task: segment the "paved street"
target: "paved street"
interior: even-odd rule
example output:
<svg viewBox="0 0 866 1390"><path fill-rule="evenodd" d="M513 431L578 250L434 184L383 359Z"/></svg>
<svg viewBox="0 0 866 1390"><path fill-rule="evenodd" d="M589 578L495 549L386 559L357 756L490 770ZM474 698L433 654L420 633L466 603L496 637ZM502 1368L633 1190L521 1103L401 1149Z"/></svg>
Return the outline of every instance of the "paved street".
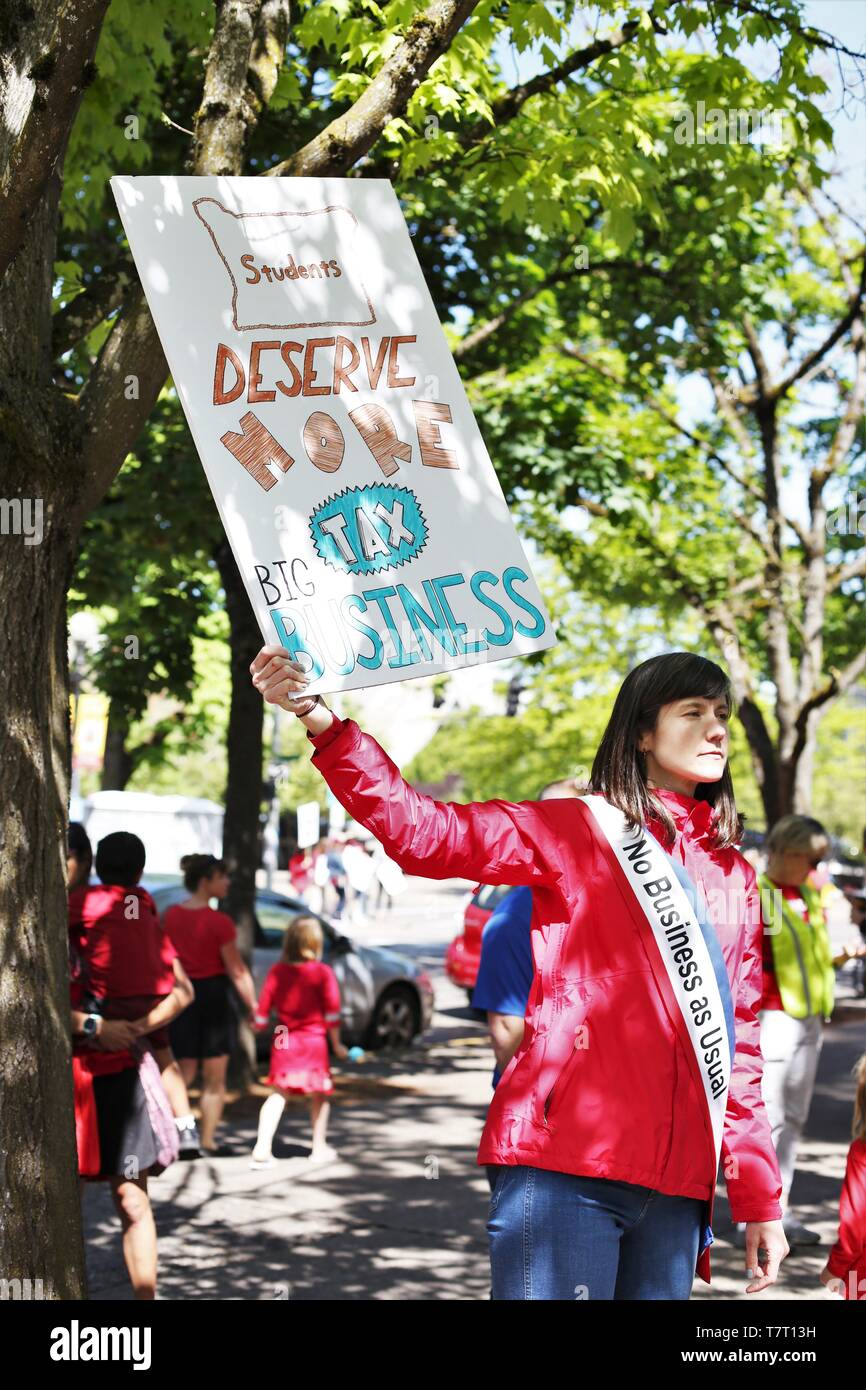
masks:
<svg viewBox="0 0 866 1390"><path fill-rule="evenodd" d="M398 945L426 967L436 986L437 1010L432 1031L403 1058L334 1067L336 1094L329 1136L340 1157L326 1166L310 1168L306 1161L309 1139L306 1104L288 1105L275 1146L277 1162L273 1169L252 1172L247 1164L264 1087L231 1103L221 1136L237 1151L231 1157L175 1165L151 1184L160 1242L160 1297L167 1299L320 1299L463 1300L489 1296L485 1223L488 1190L485 1173L474 1160L490 1089L491 1056L484 1028L467 1007L465 995L446 980L441 962L469 885L413 879L394 907L363 927L345 928L358 941ZM846 999L837 1022L827 1028L816 1092L792 1197L803 1219L822 1233L824 1246L790 1256L774 1296L783 1299L827 1299L817 1277L833 1240L852 1109L851 1065L866 1045L866 1001ZM130 1297L120 1252L119 1228L104 1184L89 1188L85 1203L91 1297L123 1300ZM730 1227L722 1189L718 1200L712 1288L696 1281L694 1298L744 1299L743 1254L724 1239Z"/></svg>

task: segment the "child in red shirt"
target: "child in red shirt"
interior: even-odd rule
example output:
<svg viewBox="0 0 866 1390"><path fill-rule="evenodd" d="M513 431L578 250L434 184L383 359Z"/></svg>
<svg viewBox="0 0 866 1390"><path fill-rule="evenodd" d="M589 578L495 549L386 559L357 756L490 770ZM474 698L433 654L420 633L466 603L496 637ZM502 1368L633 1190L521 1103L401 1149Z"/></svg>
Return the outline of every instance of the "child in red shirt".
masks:
<svg viewBox="0 0 866 1390"><path fill-rule="evenodd" d="M848 1152L845 1177L840 1200L839 1235L820 1277L823 1284L847 1300L866 1301L866 1052L860 1058L855 1069L857 1084L853 1128L854 1137Z"/></svg>
<svg viewBox="0 0 866 1390"><path fill-rule="evenodd" d="M349 1054L339 1039L340 1003L339 987L332 968L322 962L323 938L320 923L312 916L299 916L285 932L282 960L270 969L259 998L253 1026L264 1029L273 1011L279 1019L274 1035L268 1081L275 1091L264 1103L260 1112L257 1141L251 1156L251 1167L266 1167L272 1164L272 1143L289 1093L309 1095L313 1138L310 1162L321 1162L337 1156L334 1150L325 1143L330 1106L327 1096L333 1089L329 1068L328 1037L338 1058L345 1059Z"/></svg>

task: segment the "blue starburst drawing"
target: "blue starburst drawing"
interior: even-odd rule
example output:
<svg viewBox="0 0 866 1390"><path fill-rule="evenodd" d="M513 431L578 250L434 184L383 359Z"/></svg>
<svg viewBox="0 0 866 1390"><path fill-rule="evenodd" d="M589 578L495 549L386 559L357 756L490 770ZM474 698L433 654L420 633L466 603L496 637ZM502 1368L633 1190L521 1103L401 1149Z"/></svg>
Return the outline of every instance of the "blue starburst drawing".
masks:
<svg viewBox="0 0 866 1390"><path fill-rule="evenodd" d="M328 498L314 512L309 523L316 552L324 562L336 569L353 575L367 575L398 568L417 556L427 543L428 528L418 499L410 489L381 483L348 488Z"/></svg>

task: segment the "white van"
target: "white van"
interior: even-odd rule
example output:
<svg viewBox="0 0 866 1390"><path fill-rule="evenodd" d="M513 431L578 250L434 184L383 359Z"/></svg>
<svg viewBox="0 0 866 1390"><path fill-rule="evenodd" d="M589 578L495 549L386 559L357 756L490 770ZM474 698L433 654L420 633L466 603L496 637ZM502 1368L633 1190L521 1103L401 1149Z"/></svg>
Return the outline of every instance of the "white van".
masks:
<svg viewBox="0 0 866 1390"><path fill-rule="evenodd" d="M164 795L127 791L99 791L84 799L80 816L95 851L100 839L111 832L128 831L140 836L146 848L146 875L180 875L179 860L185 854L200 853L221 856L224 812L222 807L208 799L177 795Z"/></svg>

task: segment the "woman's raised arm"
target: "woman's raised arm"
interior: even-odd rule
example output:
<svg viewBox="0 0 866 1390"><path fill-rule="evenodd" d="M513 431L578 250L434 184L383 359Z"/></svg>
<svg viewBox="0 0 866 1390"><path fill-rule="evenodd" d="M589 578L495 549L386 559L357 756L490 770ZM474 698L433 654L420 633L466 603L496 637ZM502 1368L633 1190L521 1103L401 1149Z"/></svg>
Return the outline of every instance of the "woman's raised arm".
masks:
<svg viewBox="0 0 866 1390"><path fill-rule="evenodd" d="M312 759L340 803L381 842L390 857L406 872L433 878L463 877L486 883L535 886L556 885L560 873L549 857L554 844L538 803L495 801L465 804L443 803L414 789L374 738L362 731L354 720L337 721L325 705L303 699L304 672L281 647L264 647L250 668L254 683L268 701L300 714L317 749Z"/></svg>

